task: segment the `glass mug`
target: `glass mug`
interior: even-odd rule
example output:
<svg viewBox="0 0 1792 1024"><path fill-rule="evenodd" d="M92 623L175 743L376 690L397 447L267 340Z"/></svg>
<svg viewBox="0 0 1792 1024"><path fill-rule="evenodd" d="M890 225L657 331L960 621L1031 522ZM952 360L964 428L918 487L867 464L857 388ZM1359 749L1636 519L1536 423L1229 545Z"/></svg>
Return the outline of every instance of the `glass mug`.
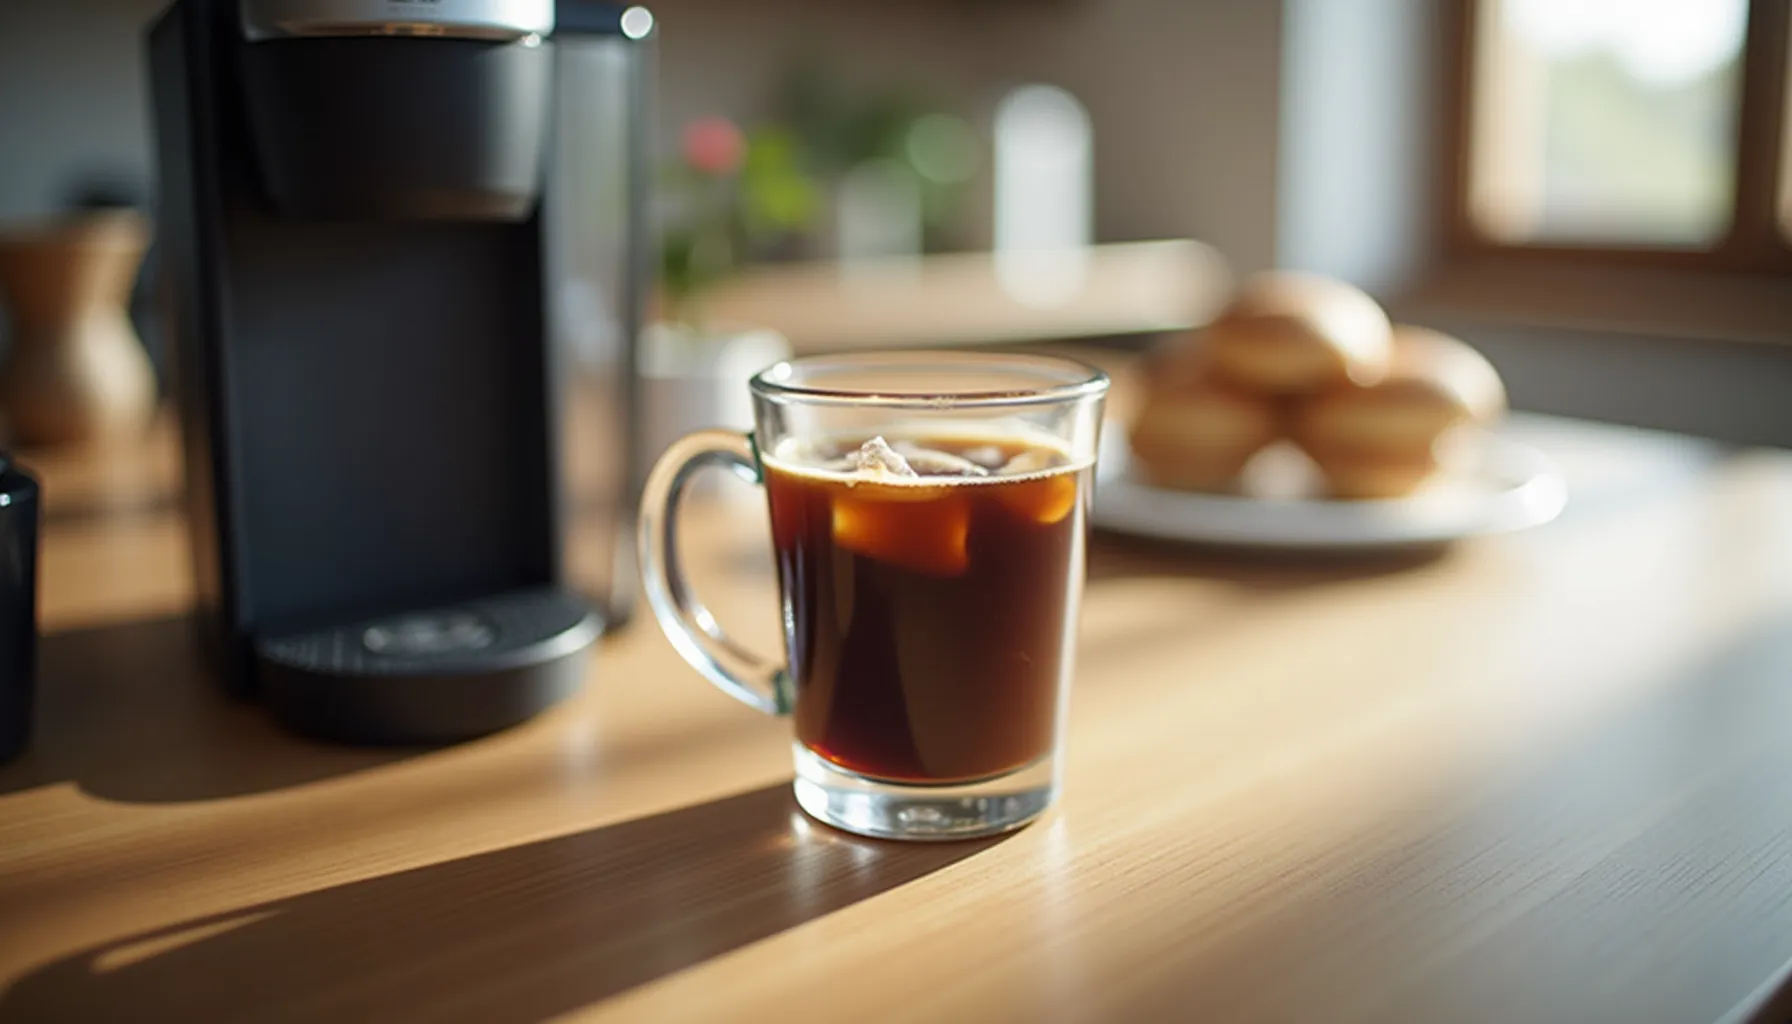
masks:
<svg viewBox="0 0 1792 1024"><path fill-rule="evenodd" d="M1071 360L1025 355L913 352L806 358L779 363L751 378L754 433L708 430L690 434L666 449L647 479L637 534L645 594L663 629L683 658L720 688L757 709L794 718L795 796L812 817L847 831L889 839L956 839L1003 832L1037 817L1056 797L1083 579L1088 512L1107 377ZM784 663L755 654L728 637L686 584L677 559L677 509L694 473L710 465L729 469L766 489L785 634Z"/></svg>

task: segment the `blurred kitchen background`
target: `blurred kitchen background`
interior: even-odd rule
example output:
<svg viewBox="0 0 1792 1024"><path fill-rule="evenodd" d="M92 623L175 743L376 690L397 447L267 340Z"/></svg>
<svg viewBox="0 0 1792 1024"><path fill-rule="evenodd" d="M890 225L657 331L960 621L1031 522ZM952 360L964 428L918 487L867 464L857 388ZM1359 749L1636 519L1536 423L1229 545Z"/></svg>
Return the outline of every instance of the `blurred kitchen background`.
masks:
<svg viewBox="0 0 1792 1024"><path fill-rule="evenodd" d="M1236 276L1275 266L1326 272L1366 286L1403 318L1459 332L1497 363L1516 407L1674 429L1735 442L1792 444L1792 276L1786 0L761 0L660 0L656 119L664 195L656 212L668 236L660 313L778 328L801 349L840 343L988 343L1076 336L1135 346L1201 321ZM164 0L14 0L0 5L0 226L28 225L76 209L143 205L152 192L141 33ZM132 317L159 364L160 343L139 282ZM932 302L891 303L891 281L924 279ZM1084 253L1049 264L988 260L988 251ZM717 188L727 212L706 207Z"/></svg>

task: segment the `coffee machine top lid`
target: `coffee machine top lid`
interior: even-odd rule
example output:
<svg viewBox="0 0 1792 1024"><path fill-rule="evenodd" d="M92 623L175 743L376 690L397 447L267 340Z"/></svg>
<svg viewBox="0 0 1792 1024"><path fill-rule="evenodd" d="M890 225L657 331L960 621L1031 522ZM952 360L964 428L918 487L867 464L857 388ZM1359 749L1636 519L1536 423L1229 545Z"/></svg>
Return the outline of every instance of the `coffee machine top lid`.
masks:
<svg viewBox="0 0 1792 1024"><path fill-rule="evenodd" d="M532 35L547 36L554 30L554 0L239 0L243 31L248 39L255 41L294 37L362 35L439 37L508 40Z"/></svg>

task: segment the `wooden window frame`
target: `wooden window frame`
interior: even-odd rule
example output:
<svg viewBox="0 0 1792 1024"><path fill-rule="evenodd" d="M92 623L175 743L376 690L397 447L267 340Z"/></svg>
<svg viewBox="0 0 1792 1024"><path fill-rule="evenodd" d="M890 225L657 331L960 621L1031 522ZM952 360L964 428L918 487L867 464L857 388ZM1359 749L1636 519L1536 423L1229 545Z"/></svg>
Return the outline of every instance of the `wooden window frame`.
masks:
<svg viewBox="0 0 1792 1024"><path fill-rule="evenodd" d="M1792 0L1749 0L1738 117L1733 220L1726 235L1710 248L1652 248L1648 246L1508 243L1489 238L1473 221L1470 210L1478 23L1491 0L1444 0L1440 39L1437 207L1433 215L1435 270L1410 298L1414 309L1474 314L1526 325L1612 328L1678 335L1792 342L1792 227L1782 225L1782 180L1790 117L1788 52L1792 45Z"/></svg>

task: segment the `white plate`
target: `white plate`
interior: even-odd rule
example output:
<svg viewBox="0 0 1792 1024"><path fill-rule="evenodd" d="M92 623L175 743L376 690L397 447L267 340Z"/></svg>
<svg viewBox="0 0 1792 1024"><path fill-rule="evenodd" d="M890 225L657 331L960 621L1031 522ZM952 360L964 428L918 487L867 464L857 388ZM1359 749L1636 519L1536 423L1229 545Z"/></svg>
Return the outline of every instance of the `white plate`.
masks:
<svg viewBox="0 0 1792 1024"><path fill-rule="evenodd" d="M1104 430L1093 517L1097 527L1140 536L1220 545L1294 549L1360 549L1435 544L1472 536L1517 531L1546 523L1559 516L1567 497L1563 479L1549 459L1535 449L1492 434L1479 439L1476 470L1454 476L1407 498L1345 502L1308 497L1206 494L1160 490L1134 481L1123 429ZM1284 484L1267 490L1288 490ZM1286 479L1286 472L1270 474Z"/></svg>

